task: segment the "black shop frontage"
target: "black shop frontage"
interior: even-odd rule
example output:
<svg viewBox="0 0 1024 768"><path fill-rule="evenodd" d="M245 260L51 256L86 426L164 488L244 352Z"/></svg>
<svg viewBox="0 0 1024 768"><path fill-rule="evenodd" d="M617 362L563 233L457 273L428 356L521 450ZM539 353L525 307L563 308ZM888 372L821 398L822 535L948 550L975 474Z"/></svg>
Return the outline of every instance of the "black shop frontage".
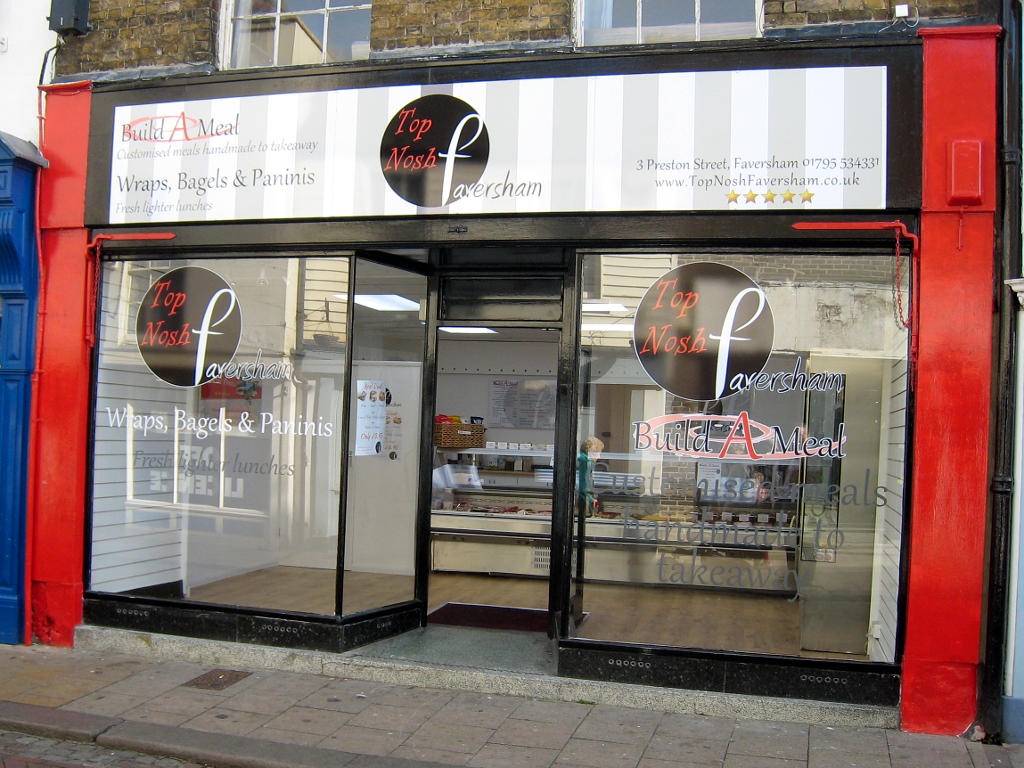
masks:
<svg viewBox="0 0 1024 768"><path fill-rule="evenodd" d="M86 224L105 238L98 266L85 620L89 624L250 643L338 652L439 624L539 633L557 647L557 675L662 686L891 706L899 703L909 494L914 240L921 208L922 44L903 43L580 56L212 76L93 86Z"/></svg>

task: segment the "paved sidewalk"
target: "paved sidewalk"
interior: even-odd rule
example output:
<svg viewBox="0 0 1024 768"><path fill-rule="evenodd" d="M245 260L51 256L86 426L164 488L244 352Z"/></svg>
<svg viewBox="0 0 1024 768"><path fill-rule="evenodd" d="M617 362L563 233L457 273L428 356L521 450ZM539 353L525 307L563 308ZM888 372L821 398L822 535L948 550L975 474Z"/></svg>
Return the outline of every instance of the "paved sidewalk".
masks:
<svg viewBox="0 0 1024 768"><path fill-rule="evenodd" d="M431 764L476 766L480 768L712 768L1024 768L1024 753L1017 747L987 746L957 738L916 735L891 730L734 719L411 686L280 671L214 667L182 662L41 646L0 646L0 752L6 768L42 768L31 761L124 768L140 765L177 768L186 763L224 768L414 768Z"/></svg>

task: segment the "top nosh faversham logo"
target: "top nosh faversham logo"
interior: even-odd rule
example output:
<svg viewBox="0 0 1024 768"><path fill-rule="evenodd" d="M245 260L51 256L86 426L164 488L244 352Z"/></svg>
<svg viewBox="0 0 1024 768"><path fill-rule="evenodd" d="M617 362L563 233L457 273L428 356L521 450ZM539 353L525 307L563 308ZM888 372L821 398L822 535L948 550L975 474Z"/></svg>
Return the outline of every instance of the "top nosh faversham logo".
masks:
<svg viewBox="0 0 1024 768"><path fill-rule="evenodd" d="M447 94L431 94L410 102L395 114L385 130L380 149L380 165L387 183L399 197L419 207L434 208L448 205L456 198L455 191L459 185L474 185L484 173L490 149L488 132L482 117L466 102Z"/></svg>
<svg viewBox="0 0 1024 768"><path fill-rule="evenodd" d="M240 340L242 323L241 310L236 295L223 278L208 269L192 266L185 266L166 273L151 286L142 300L136 323L137 343L144 362L156 376L168 383L180 387L195 387L217 378L224 365L232 359Z"/></svg>
<svg viewBox="0 0 1024 768"><path fill-rule="evenodd" d="M732 267L712 262L697 262L680 266L663 275L650 287L639 304L634 321L634 348L641 364L649 376L664 389L683 398L698 401L712 401L735 394L763 369L772 351L774 340L774 319L764 291L746 275Z"/></svg>

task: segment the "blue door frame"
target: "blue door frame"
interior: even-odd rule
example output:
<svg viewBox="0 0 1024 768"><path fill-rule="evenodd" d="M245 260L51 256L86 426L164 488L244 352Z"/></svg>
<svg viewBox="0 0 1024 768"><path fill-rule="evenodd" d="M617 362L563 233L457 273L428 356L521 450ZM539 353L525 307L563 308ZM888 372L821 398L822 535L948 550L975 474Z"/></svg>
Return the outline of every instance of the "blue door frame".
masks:
<svg viewBox="0 0 1024 768"><path fill-rule="evenodd" d="M0 132L0 415L0 594L0 643L19 643L23 640L25 621L25 583L26 515L32 378L35 355L36 306L38 289L35 188L36 173L47 163L31 143Z"/></svg>

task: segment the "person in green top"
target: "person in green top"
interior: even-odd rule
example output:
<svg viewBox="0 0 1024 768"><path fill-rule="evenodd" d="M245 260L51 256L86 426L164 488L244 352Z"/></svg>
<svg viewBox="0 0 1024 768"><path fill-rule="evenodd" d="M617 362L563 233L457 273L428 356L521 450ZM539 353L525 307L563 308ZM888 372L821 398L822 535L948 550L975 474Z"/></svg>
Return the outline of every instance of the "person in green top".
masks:
<svg viewBox="0 0 1024 768"><path fill-rule="evenodd" d="M595 460L604 449L604 443L594 435L582 440L577 459L578 502L582 507L582 511L586 517L592 516L599 508L599 504L593 478Z"/></svg>

